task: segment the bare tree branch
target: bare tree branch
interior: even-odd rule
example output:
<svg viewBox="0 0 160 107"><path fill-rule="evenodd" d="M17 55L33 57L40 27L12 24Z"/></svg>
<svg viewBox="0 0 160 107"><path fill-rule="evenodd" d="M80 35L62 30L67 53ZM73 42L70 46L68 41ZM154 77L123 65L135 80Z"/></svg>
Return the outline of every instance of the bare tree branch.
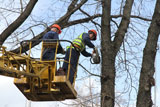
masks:
<svg viewBox="0 0 160 107"><path fill-rule="evenodd" d="M94 74L90 72L81 64L79 64L85 71L91 75L103 78L106 78L104 76L100 75Z"/></svg>
<svg viewBox="0 0 160 107"><path fill-rule="evenodd" d="M80 11L89 17L92 17L90 15L81 9L79 9ZM93 24L94 22L94 24L99 26L100 27L102 26L94 21L93 20L92 18L91 21Z"/></svg>
<svg viewBox="0 0 160 107"><path fill-rule="evenodd" d="M71 11L67 11L67 13L58 20L54 23L56 23L62 26L63 26L63 21L67 20L65 19L69 17L76 11L85 3L87 2L87 0L83 0ZM73 2L75 1L71 1ZM75 3L73 3L73 4L74 4Z"/></svg>
<svg viewBox="0 0 160 107"><path fill-rule="evenodd" d="M126 2L123 13L122 20L119 26L119 28L115 34L115 38L113 42L114 42L114 46L116 54L118 52L121 45L123 41L125 34L127 31L128 25L129 27L130 17L131 12L133 1L135 0L126 0Z"/></svg>
<svg viewBox="0 0 160 107"><path fill-rule="evenodd" d="M32 11L34 7L38 0L30 0L24 12L11 24L1 33L0 38L0 44L1 46L4 42L16 29L25 21Z"/></svg>
<svg viewBox="0 0 160 107"><path fill-rule="evenodd" d="M77 20L71 21L64 25L63 28L64 28L78 24L82 23L86 23L90 21L91 19L95 19L96 18L101 17L101 14L98 14L85 18Z"/></svg>
<svg viewBox="0 0 160 107"><path fill-rule="evenodd" d="M151 21L152 19L145 18L140 16L132 15L131 14L130 18L135 18L146 21ZM122 15L113 15L110 17L115 18L119 18L124 16Z"/></svg>
<svg viewBox="0 0 160 107"><path fill-rule="evenodd" d="M82 0L73 10L69 12L68 13L68 10L66 14L56 21L54 22L60 25L63 30L63 28L64 24L68 24L66 22L66 18L70 17L73 13L79 9L83 4L87 2L87 0ZM51 29L48 28L42 32L38 35L31 39L32 40L37 40L42 39L43 35L49 31ZM22 53L28 50L29 48L28 49L28 44L23 44L23 48L26 50L22 50ZM21 52L20 51L20 47L17 48L13 50L12 51L12 52L17 53ZM39 44L41 42L39 41L35 42L37 41L33 42L32 47L33 47ZM72 3L70 3L75 5L76 4L75 1L72 1ZM73 5L72 7L74 7Z"/></svg>
<svg viewBox="0 0 160 107"><path fill-rule="evenodd" d="M62 29L64 28L68 28L67 27L82 23L86 23L96 18L101 17L103 16L100 14L95 14L95 15L85 18L81 19L68 22L65 21L65 24L63 21L61 25L61 23L58 19L58 21L55 22L59 24L60 24ZM41 39L44 34L49 31L48 27L47 29L39 34L40 35L35 36L35 38L30 39L32 40L36 40ZM149 19L137 16L131 16L132 18L136 18L146 21L151 21L151 19ZM112 15L111 18L118 18L122 17L122 15ZM12 50L12 52L17 53L18 53L20 48L19 48ZM34 43L33 46L40 44L38 43ZM27 44L26 46L28 46Z"/></svg>
<svg viewBox="0 0 160 107"><path fill-rule="evenodd" d="M72 1L72 2L69 6L66 14L69 14L75 7L78 1L79 0L76 0ZM64 24L68 22L68 21L71 16L71 14L69 17L65 18L66 19L62 22L61 23L62 26L64 22ZM83 3L82 2L82 4L83 4Z"/></svg>

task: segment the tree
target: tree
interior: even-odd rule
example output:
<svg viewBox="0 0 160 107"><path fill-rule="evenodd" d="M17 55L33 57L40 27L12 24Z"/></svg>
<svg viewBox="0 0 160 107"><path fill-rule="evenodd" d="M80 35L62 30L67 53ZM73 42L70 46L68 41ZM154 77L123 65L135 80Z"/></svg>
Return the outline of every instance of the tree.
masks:
<svg viewBox="0 0 160 107"><path fill-rule="evenodd" d="M50 24L47 24L47 23L41 21L40 23L37 24L38 20L34 20L34 17L33 14L31 13L31 11L28 14L26 14L26 11L28 11L28 8L27 8L29 6L25 7L25 9L26 11L23 12L23 10L20 12L20 14L17 15L18 16L17 19L11 23L10 22L8 22L8 20L10 17L5 17L6 21L9 26L8 27L7 26L5 30L2 31L1 29L2 32L1 34L0 37L3 38L1 39L1 44L3 44L6 45L5 42L8 40L9 42L8 46L7 46L7 48L11 46L11 43L12 43L12 47L14 43L18 44L17 42L19 42L22 41L24 38L21 38L21 33L22 35L25 34L26 37L26 34L25 33L26 33L26 31L29 31L29 35L30 35L30 37L29 36L28 37L31 38L31 40L38 40L42 38L45 33L50 30L48 28L49 26L52 25L53 23L56 23L60 25L62 29L66 28L66 27L69 27L69 26L75 25L75 24L80 24L80 23L88 22L90 20L100 16L98 13L97 15L89 16L89 17L81 18L76 20L72 20L72 21L70 21L70 18L78 9L80 9L81 6L83 5L87 0L83 0L79 2L78 0L74 0L73 1L66 4L70 4L68 5L66 13L60 17L60 18L55 21L52 20L52 22ZM43 25L45 28L44 31L37 35L35 35L36 34L36 32L34 32L34 28L35 26ZM15 13L15 10L17 11L19 11L17 8L14 8L14 9L9 10L8 8L1 8L1 11L4 11L2 12L3 15L5 14L3 14L5 12L6 9L8 11L8 10L14 13L13 14L17 14L17 12ZM16 48L15 47L13 48L11 47L11 49L14 49L10 51L14 52L14 53L19 53L19 47L17 45ZM23 22L28 20L30 21L30 20L36 22L33 25L27 25L27 22ZM14 35L15 38L12 38L15 39L16 38L17 40L15 40L15 43L13 39L13 42L11 42L11 40L8 40L8 39L10 39L9 37L10 37ZM39 42L35 42L33 43L33 46L35 46L40 43ZM27 44L23 44L26 45L26 49L25 50L26 51L28 48ZM30 5L31 0L30 2L28 2L28 4L27 3L25 5ZM14 4L14 1L11 2L11 5L13 3ZM32 5L35 5L36 2L34 4L32 3ZM25 23L27 27L25 28ZM18 30L21 30L22 29L22 31L18 31ZM30 9L33 9L33 8L30 8ZM14 10L14 11L11 11L11 10ZM25 19L24 16L26 16ZM21 21L23 19L23 21ZM18 21L19 23L17 23ZM31 38L33 36L33 38Z"/></svg>
<svg viewBox="0 0 160 107"><path fill-rule="evenodd" d="M160 32L160 0L157 0L154 12L150 26L148 30L148 34L147 41L145 47L143 51L143 59L141 71L139 83L139 89L137 99L137 107L152 107L153 103L151 97L151 87L154 86L155 83L153 75L154 75L155 71L155 65L154 65L156 53L157 51L157 47L158 39Z"/></svg>
<svg viewBox="0 0 160 107"><path fill-rule="evenodd" d="M30 0L30 1L26 7L25 9L16 20L12 23L1 33L0 38L0 44L1 46L4 42L16 29L25 21L32 11L32 9L33 9L35 5L38 0Z"/></svg>
<svg viewBox="0 0 160 107"><path fill-rule="evenodd" d="M115 91L115 61L117 54L120 49L121 46L124 39L124 37L128 27L130 19L133 0L126 0L123 12L122 19L119 26L118 25L118 29L115 34L114 40L112 42L111 33L111 27L110 23L111 19L111 0L103 0L102 3L102 13L101 30L101 38L102 56L102 75L105 76L101 78L101 107L105 107L109 106L110 107L114 107Z"/></svg>
<svg viewBox="0 0 160 107"><path fill-rule="evenodd" d="M96 0L92 1L84 0L74 0L70 1L64 0L59 0L51 1L52 5L47 8L46 14L44 18L35 17L35 13L32 13L36 7L36 2L38 6L39 1L35 0L25 1L21 0L17 3L20 3L19 8L14 7L14 3L18 1L14 0L7 3L9 8L4 8L3 5L0 9L0 14L5 17L0 17L6 23L7 27L4 27L1 31L0 40L1 44L5 44L6 41L9 41L10 45L16 44L14 48L11 48L11 51L15 53L19 53L20 47L16 45L24 39L37 40L41 39L46 32L49 31L48 27L55 23L59 24L62 28L65 33L69 32L67 39L73 39L77 35L81 33L80 31L85 31L91 28L95 28L98 32L99 36L97 42L99 48L101 48L101 57L102 61L101 65L99 65L93 67L97 68L92 71L97 71L95 76L101 79L101 103L95 105L101 105L101 107L112 107L120 105L126 106L130 106L130 98L135 95L138 89L137 106L140 107L146 104L146 107L150 107L152 105L151 96L151 85L149 81L153 78L154 72L154 64L156 52L156 48L158 39L159 31L159 0L157 0L155 11L153 17L151 17L153 12L153 6L152 1L134 0L123 0L119 1L115 0ZM17 16L15 21L10 22L9 17L11 13ZM118 98L127 100L123 104L118 102L119 100ZM138 83L137 79L141 72L139 83L139 90L136 83ZM36 40L33 44L33 48L40 43ZM25 51L28 50L28 44L24 43ZM83 98L82 100L79 100L87 103L87 99ZM122 81L126 84L122 86L117 86L122 83ZM98 73L98 69L101 66L101 73ZM146 41L146 45L143 51L142 50ZM143 61L141 64L142 58L142 51L143 53ZM148 35L146 30L149 26ZM91 77L93 73L89 73ZM116 94L119 90L120 94ZM149 100L149 104L145 102ZM151 8L148 8L148 3ZM14 24L19 22L16 26ZM43 11L37 11L40 13ZM71 35L76 35L72 37Z"/></svg>

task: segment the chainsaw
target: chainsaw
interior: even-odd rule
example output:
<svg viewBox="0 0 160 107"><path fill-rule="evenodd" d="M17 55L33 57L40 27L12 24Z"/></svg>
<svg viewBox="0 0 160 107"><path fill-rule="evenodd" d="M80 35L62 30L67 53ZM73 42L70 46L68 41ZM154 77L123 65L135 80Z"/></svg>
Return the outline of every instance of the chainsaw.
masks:
<svg viewBox="0 0 160 107"><path fill-rule="evenodd" d="M96 52L93 53L91 58L90 61L92 64L99 64L100 62L100 57L98 51L98 50L95 46L94 51Z"/></svg>

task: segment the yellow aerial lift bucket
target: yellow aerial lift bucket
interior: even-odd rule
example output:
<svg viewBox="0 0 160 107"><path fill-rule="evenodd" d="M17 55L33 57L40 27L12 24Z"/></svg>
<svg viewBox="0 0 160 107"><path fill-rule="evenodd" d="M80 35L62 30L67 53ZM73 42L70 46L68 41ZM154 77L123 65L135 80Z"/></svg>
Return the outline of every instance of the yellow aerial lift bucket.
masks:
<svg viewBox="0 0 160 107"><path fill-rule="evenodd" d="M42 41L41 55L40 60L35 59L30 57L32 45L33 41L26 40L21 43L22 49L20 50L20 54L15 54L9 51L6 51L6 48L1 46L0 49L0 75L8 76L10 77L14 77L14 83L17 87L28 100L35 101L59 101L67 99L76 99L77 95L77 93L74 87L75 81L75 77L73 84L70 83L69 78L69 72L65 75L56 75L58 62L65 62L63 61L65 60L56 58L57 54L57 50L58 48L59 42L68 42L72 44L72 42L65 40L48 40ZM54 48L56 49L55 56L55 60L47 60L43 61L42 59L42 55L43 51L45 48ZM25 55L22 55L21 52L23 48L23 44L24 42L29 44L29 54ZM70 69L71 65L68 61L67 63L69 63L69 67ZM74 78L75 76L76 78L76 72L75 74Z"/></svg>

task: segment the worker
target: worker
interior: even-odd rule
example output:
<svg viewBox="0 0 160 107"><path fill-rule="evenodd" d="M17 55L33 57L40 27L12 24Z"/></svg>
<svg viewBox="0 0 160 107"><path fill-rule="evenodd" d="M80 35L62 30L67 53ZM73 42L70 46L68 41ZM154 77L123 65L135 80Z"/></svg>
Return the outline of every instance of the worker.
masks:
<svg viewBox="0 0 160 107"><path fill-rule="evenodd" d="M59 36L58 36L61 32L61 28L58 24L54 24L50 27L50 31L46 33L43 37L43 40L51 39L55 40L53 39L59 40ZM54 60L56 48L45 48L42 54L42 60ZM64 51L62 47L60 43L58 49L57 53L62 53L63 55Z"/></svg>
<svg viewBox="0 0 160 107"><path fill-rule="evenodd" d="M91 57L92 55L91 53L87 52L85 47L86 45L90 48L93 48L93 53L95 52L94 47L95 47L94 44L92 44L91 40L96 40L97 36L97 32L96 31L92 29L93 30L89 30L88 33L83 33L77 37L77 38L73 40L73 44L74 46L71 45L67 50L66 53L64 60L67 61L69 61L70 52L70 48L72 48L71 53L71 57L70 64L71 64L70 68L69 79L72 85L74 79L74 75L76 71L79 57L80 56L80 52L83 56L87 57ZM68 72L68 63L66 62L64 62L62 67L62 71L63 69L67 75Z"/></svg>

